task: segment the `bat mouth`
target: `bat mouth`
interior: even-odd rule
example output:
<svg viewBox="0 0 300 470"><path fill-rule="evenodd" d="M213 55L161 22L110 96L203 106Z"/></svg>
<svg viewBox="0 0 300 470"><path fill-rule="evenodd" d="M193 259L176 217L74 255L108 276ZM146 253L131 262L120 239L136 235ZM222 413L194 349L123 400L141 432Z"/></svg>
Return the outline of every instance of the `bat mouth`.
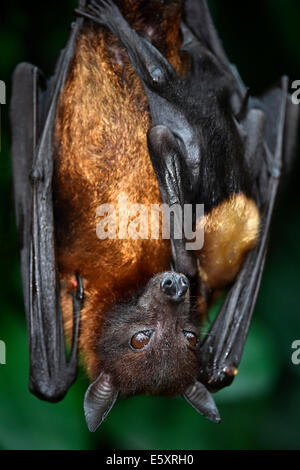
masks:
<svg viewBox="0 0 300 470"><path fill-rule="evenodd" d="M182 302L185 298L189 288L189 282L186 276L182 274L171 272L173 273L166 273L161 281L160 286L161 291L171 300L175 302Z"/></svg>

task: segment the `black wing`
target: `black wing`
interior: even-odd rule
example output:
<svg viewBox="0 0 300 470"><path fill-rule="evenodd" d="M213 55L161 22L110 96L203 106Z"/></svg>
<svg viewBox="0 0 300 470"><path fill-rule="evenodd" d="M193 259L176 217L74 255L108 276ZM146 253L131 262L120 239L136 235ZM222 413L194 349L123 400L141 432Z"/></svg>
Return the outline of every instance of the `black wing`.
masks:
<svg viewBox="0 0 300 470"><path fill-rule="evenodd" d="M59 289L59 281L55 258L55 233L53 215L52 186L53 166L53 131L57 102L64 85L70 64L74 54L77 35L81 27L82 19L78 19L74 25L66 47L61 53L54 76L46 83L39 70L31 64L21 63L14 72L11 106L12 144L12 163L16 217L20 243L20 254L22 281L30 348L30 390L40 398L50 401L61 400L77 376L77 343L80 312L83 294L80 277L77 275L78 285L77 292L74 296L74 321L72 349L68 361L66 357ZM84 6L85 1L81 1L79 6Z"/></svg>
<svg viewBox="0 0 300 470"><path fill-rule="evenodd" d="M261 236L257 247L248 254L244 264L233 286L229 292L219 313L200 348L199 357L201 366L199 378L201 382L205 384L209 390L216 391L231 384L236 374L241 358L253 313L261 281L266 256L271 220L284 162L289 155L290 147L286 151L288 126L292 131L299 117L294 115L290 123L288 85L287 79L283 79L280 85L269 92L256 106L260 105L267 118L267 129L264 138L264 150L262 164L258 182L261 201ZM275 116L277 122L272 122Z"/></svg>

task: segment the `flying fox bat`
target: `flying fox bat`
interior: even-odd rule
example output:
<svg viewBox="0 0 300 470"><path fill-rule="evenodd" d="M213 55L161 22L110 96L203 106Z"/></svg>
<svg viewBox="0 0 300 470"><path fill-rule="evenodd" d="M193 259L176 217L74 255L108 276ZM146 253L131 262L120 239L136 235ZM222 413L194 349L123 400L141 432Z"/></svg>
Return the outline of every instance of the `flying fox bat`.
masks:
<svg viewBox="0 0 300 470"><path fill-rule="evenodd" d="M21 270L30 349L30 391L42 399L55 402L62 399L76 377L78 348L91 381L84 399L84 410L89 429L95 432L119 397L143 393L174 395L180 394L200 413L214 422L220 422L220 417L211 393L231 384L240 362L259 288L265 260L272 214L282 171L291 162L296 136L298 109L290 102L287 77L259 98L251 98L236 69L228 60L214 26L205 0L128 1L80 0L69 39L58 60L53 77L47 80L35 66L23 62L14 72L11 108L13 173L16 216L20 239ZM134 237L98 239L96 235L97 209L101 204L114 205L121 194L132 204L141 203L147 208L163 203L169 207L204 204L204 217L192 219L195 230L204 230L204 247L193 251L187 249L184 237L175 237L174 224L170 223L170 240ZM227 296L207 336L201 341L201 321L215 298L227 287ZM66 359L64 333L71 343L71 352Z"/></svg>

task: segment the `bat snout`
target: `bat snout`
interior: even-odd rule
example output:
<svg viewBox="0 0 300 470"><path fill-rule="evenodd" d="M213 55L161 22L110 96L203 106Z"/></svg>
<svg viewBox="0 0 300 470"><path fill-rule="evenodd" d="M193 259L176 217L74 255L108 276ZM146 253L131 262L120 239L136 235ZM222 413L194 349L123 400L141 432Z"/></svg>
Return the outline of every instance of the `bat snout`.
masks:
<svg viewBox="0 0 300 470"><path fill-rule="evenodd" d="M162 280L160 285L161 291L169 297L174 301L178 302L184 300L186 294L189 288L189 282L187 278L182 274L175 273L166 273Z"/></svg>

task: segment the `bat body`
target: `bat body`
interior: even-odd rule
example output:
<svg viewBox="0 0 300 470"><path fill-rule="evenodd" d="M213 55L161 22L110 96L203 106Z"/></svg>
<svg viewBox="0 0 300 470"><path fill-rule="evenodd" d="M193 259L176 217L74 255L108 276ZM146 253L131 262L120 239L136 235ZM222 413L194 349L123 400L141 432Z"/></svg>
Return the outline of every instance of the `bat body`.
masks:
<svg viewBox="0 0 300 470"><path fill-rule="evenodd" d="M17 222L21 237L21 265L25 305L29 328L31 363L31 390L42 398L54 401L62 398L76 376L76 353L79 346L92 383L85 396L85 412L89 429L93 431L100 425L118 397L139 393L181 394L198 411L217 423L220 417L208 389L214 391L230 383L236 373L250 323L264 264L270 222L282 165L291 159L297 123L297 112L288 101L286 79L260 99L251 98L236 71L229 63L215 32L205 1L121 2L104 1L79 2L78 16L67 45L58 62L54 77L46 83L37 69L28 64L21 64L15 73L12 104L13 164ZM171 240L131 238L99 240L96 235L97 208L104 204L115 205L121 195L131 204L143 204L146 209L165 202L169 207L204 204L205 217L192 219L195 230L204 229L204 246L198 251L186 251L184 237L176 238L171 226ZM200 321L213 299L235 280L209 335L202 344L199 339ZM63 322L67 336L73 340L70 357L66 361L63 340Z"/></svg>
<svg viewBox="0 0 300 470"><path fill-rule="evenodd" d="M101 331L101 312L108 311L116 301L129 296L145 285L155 273L169 270L171 255L168 240L133 240L129 238L100 241L96 235L96 209L102 204L116 204L120 195L126 197L129 204L139 203L150 209L150 204L161 204L161 199L156 178L147 149L147 131L151 125L147 101L140 81L132 69L126 52L112 33L87 21L80 34L72 67L73 73L69 73L65 88L58 105L55 135L58 144L54 180L55 207L58 250L58 259L62 281L66 286L63 296L64 312L69 317L68 326L72 323L72 299L68 290L75 271L84 272L85 303L81 318L81 335L80 340L91 376L95 378L99 373L99 360L94 348ZM164 44L166 50L170 50L173 45L167 43L167 28L164 32L155 22L153 27L161 37L160 44ZM179 8L173 9L166 18L168 29L177 16L177 32L179 36ZM132 14L134 27L147 28L134 18L138 15ZM174 53L174 61L179 62L179 48Z"/></svg>

